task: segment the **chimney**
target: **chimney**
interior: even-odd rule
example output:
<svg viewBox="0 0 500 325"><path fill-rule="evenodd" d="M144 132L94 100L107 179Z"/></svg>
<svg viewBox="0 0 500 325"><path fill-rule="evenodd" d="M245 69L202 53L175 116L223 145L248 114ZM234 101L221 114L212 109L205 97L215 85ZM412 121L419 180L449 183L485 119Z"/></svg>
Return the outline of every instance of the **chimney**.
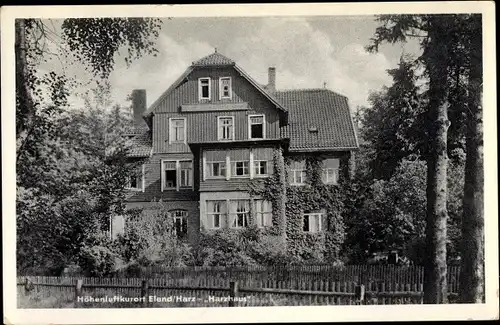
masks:
<svg viewBox="0 0 500 325"><path fill-rule="evenodd" d="M146 110L146 90L144 89L134 89L131 96L132 100L132 106L134 121L134 126L137 127L144 125L145 123L143 116Z"/></svg>
<svg viewBox="0 0 500 325"><path fill-rule="evenodd" d="M276 89L276 68L274 67L269 67L268 72L268 82L267 89L271 91L275 91Z"/></svg>

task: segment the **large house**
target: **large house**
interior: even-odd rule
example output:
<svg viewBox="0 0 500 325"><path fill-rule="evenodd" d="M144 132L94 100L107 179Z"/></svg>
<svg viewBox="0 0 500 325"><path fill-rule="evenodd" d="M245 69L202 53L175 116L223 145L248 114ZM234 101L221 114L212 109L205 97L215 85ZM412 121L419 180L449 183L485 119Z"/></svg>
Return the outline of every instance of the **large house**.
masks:
<svg viewBox="0 0 500 325"><path fill-rule="evenodd" d="M317 89L276 90L276 69L272 67L268 70L268 85L259 84L232 60L216 51L196 61L151 105L146 108L146 90L134 90L132 96L135 129L130 135L134 144L129 154L131 159L146 159L137 177L130 179L129 189L128 208L141 207L147 209L160 200L171 213L177 233L195 241L202 229L241 228L249 225L249 220L253 220L260 228L272 225L272 204L259 197L250 196L248 182L262 182L273 173L273 152L280 147L287 157L301 157L320 154L325 158L323 162L323 181L335 187L340 177L348 177L341 167L353 164L353 151L358 148L357 138L346 97L325 88ZM303 186L306 181L305 161L292 159L289 168L289 186ZM321 224L314 221L315 214L305 215L304 231L321 232Z"/></svg>

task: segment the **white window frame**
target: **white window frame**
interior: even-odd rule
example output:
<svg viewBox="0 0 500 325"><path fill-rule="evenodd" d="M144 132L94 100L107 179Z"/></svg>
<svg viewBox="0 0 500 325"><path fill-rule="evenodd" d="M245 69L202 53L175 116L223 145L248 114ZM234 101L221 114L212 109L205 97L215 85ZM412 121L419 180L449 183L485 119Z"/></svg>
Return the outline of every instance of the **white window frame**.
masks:
<svg viewBox="0 0 500 325"><path fill-rule="evenodd" d="M248 199L230 199L228 203L229 228L234 229L241 229L245 228L249 226L250 208L251 201ZM249 204L247 204L248 210L244 211L236 212L229 212L231 211L230 206L231 202L236 202L238 201L245 201ZM246 226L242 226L238 225L238 216L239 214L243 214L245 218L244 220L246 221ZM235 226L233 226L233 221L235 222Z"/></svg>
<svg viewBox="0 0 500 325"><path fill-rule="evenodd" d="M223 221L227 216L228 203L227 200L206 200L205 203L207 208L206 211L206 219L208 223L208 229L221 229L222 227ZM208 203L210 202L218 202L224 205L226 205L226 211L225 213L220 211L218 212L208 211ZM219 216L219 225L217 228L215 225L215 216Z"/></svg>
<svg viewBox="0 0 500 325"><path fill-rule="evenodd" d="M252 165L253 171L253 177L259 178L260 177L267 177L270 175L269 172L269 165L270 161L266 160L253 160L253 167ZM256 164L261 162L266 162L266 173L264 174L259 174L258 175L257 170L260 170L260 164L257 168Z"/></svg>
<svg viewBox="0 0 500 325"><path fill-rule="evenodd" d="M251 114L249 115L248 116L248 139L255 139L257 140L266 139L266 122L265 115L263 114ZM262 138L253 138L251 135L251 126L253 125L251 122L252 117L262 117Z"/></svg>
<svg viewBox="0 0 500 325"><path fill-rule="evenodd" d="M161 159L161 192L168 191L176 191L188 189L194 190L194 164L192 159L182 159L178 160L168 159ZM176 188L165 188L166 183L165 172L166 171L165 166L165 162L175 162L176 168ZM191 162L191 167L192 165L190 176L190 183L191 183L190 187L181 187L180 183L181 179L181 170L180 163L183 162Z"/></svg>
<svg viewBox="0 0 500 325"><path fill-rule="evenodd" d="M306 184L307 177L306 168L306 163L304 160L304 167L299 169L295 168L290 168L290 175L291 179L290 181L290 185L297 186L302 186ZM298 181L297 180L297 173L300 173L300 182Z"/></svg>
<svg viewBox="0 0 500 325"><path fill-rule="evenodd" d="M192 160L179 160L178 163L178 172L179 170L178 177L178 188L181 189L187 189L189 188L194 189L194 165ZM190 162L191 164L191 169L186 169L191 171L188 179L190 185L184 186L182 186L181 182L182 176L181 174L183 169L181 167L181 162Z"/></svg>
<svg viewBox="0 0 500 325"><path fill-rule="evenodd" d="M224 77L220 77L219 80L219 100L226 99L232 99L232 78L228 76ZM228 79L229 81L229 96L223 96L223 87L222 80L224 79Z"/></svg>
<svg viewBox="0 0 500 325"><path fill-rule="evenodd" d="M310 233L319 233L323 231L322 223L323 213L321 212L314 212L312 213L303 213L302 218L302 222L303 222L305 217L311 218L312 217L318 218L318 230L316 231L311 231L311 223L309 220L308 225L309 230L305 231L304 229L303 231L303 224L302 227L303 232Z"/></svg>
<svg viewBox="0 0 500 325"><path fill-rule="evenodd" d="M224 161L210 161L206 162L206 169L205 167L206 173L206 178L209 179L222 179L226 178L228 169L227 166L225 159ZM224 174L218 175L220 176L215 176L211 175L213 171L213 164L216 164L214 163L223 164L224 164L225 168L224 167L225 171ZM219 166L219 173L221 168Z"/></svg>
<svg viewBox="0 0 500 325"><path fill-rule="evenodd" d="M217 119L217 127L218 141L234 141L235 139L235 121L234 116L218 116ZM222 127L221 120L223 119L231 119L232 121L232 132L231 139L226 139L222 138L221 125Z"/></svg>
<svg viewBox="0 0 500 325"><path fill-rule="evenodd" d="M188 215L189 217L188 211L181 209L175 209L168 211L168 212L172 218L173 226L177 237L178 236L179 236L176 229L175 230L176 219L181 219L181 227L182 229L182 224L185 219L186 227L186 237L188 234ZM179 212L183 213L179 216L175 214Z"/></svg>
<svg viewBox="0 0 500 325"><path fill-rule="evenodd" d="M340 176L340 160L337 158L332 158L330 159L335 159L338 161L339 167L336 168L330 167L329 168L325 167L322 170L322 180L324 184L333 185L338 185L339 180ZM330 178L329 172L332 172L331 179Z"/></svg>
<svg viewBox="0 0 500 325"><path fill-rule="evenodd" d="M184 117L171 117L173 118L169 118L169 144L176 143L182 143L186 144L187 142L186 135L187 137L187 119ZM182 141L177 140L175 141L172 140L173 130L173 121L175 120L183 120L184 126L184 132L183 136L184 140Z"/></svg>
<svg viewBox="0 0 500 325"><path fill-rule="evenodd" d="M324 184L333 185L338 185L338 183L340 175L340 169L338 168L324 168L323 170L323 174L322 176ZM331 175L329 174L330 171L333 174Z"/></svg>
<svg viewBox="0 0 500 325"><path fill-rule="evenodd" d="M130 180L127 180L125 187L126 190L140 192L144 192L145 188L145 164L142 164L141 169L141 181L139 187L134 188L130 186Z"/></svg>
<svg viewBox="0 0 500 325"><path fill-rule="evenodd" d="M262 199L255 199L253 200L254 204L254 208L255 214L254 212L256 223L258 228L261 228L272 227L273 223L272 222L272 203L269 201ZM257 202L260 201L261 203L260 207L263 207L265 202L271 207L271 211L258 211L257 208ZM269 218L268 220L270 224L265 224L265 219Z"/></svg>
<svg viewBox="0 0 500 325"><path fill-rule="evenodd" d="M211 100L211 78L209 77L200 77L202 78L198 78L198 95L199 101L206 100ZM208 97L202 97L202 80L208 80Z"/></svg>
<svg viewBox="0 0 500 325"><path fill-rule="evenodd" d="M235 160L230 162L231 164L231 173L230 177L233 178L249 178L250 176L250 168L251 170L250 161L248 160ZM236 164L238 163L247 163L247 167L248 173L243 175L236 175L237 168ZM242 168L245 169L245 167ZM234 175L233 173L234 171Z"/></svg>

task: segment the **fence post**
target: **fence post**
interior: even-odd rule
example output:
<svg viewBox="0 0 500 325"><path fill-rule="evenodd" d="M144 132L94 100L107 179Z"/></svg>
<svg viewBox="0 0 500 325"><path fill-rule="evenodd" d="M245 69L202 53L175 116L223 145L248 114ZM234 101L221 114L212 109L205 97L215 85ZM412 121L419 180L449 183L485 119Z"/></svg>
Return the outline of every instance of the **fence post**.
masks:
<svg viewBox="0 0 500 325"><path fill-rule="evenodd" d="M238 281L231 281L230 284L230 294L229 307L233 307L237 306L235 300L238 296Z"/></svg>
<svg viewBox="0 0 500 325"><path fill-rule="evenodd" d="M24 287L25 291L25 294L27 294L32 290L33 286L31 281L26 277L25 279L25 283Z"/></svg>
<svg viewBox="0 0 500 325"><path fill-rule="evenodd" d="M364 305L365 303L365 287L362 283L361 285L356 285L355 290L355 298L359 301L361 305Z"/></svg>
<svg viewBox="0 0 500 325"><path fill-rule="evenodd" d="M82 279L78 279L75 286L75 308L78 308L79 304L78 298L82 295L83 280Z"/></svg>
<svg viewBox="0 0 500 325"><path fill-rule="evenodd" d="M148 280L146 279L144 280L142 280L141 291L141 296L143 301L142 301L144 306L147 307L148 305L148 290L149 292Z"/></svg>

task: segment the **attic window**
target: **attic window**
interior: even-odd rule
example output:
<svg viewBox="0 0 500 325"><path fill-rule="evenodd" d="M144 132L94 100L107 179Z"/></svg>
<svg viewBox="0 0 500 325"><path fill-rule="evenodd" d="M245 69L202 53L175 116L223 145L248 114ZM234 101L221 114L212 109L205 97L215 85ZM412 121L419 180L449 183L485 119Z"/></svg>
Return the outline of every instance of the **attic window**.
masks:
<svg viewBox="0 0 500 325"><path fill-rule="evenodd" d="M220 78L219 91L220 100L221 99L231 99L231 78L229 77L222 77L224 78Z"/></svg>
<svg viewBox="0 0 500 325"><path fill-rule="evenodd" d="M317 133L318 131L317 127L309 127L308 131L312 133Z"/></svg>

